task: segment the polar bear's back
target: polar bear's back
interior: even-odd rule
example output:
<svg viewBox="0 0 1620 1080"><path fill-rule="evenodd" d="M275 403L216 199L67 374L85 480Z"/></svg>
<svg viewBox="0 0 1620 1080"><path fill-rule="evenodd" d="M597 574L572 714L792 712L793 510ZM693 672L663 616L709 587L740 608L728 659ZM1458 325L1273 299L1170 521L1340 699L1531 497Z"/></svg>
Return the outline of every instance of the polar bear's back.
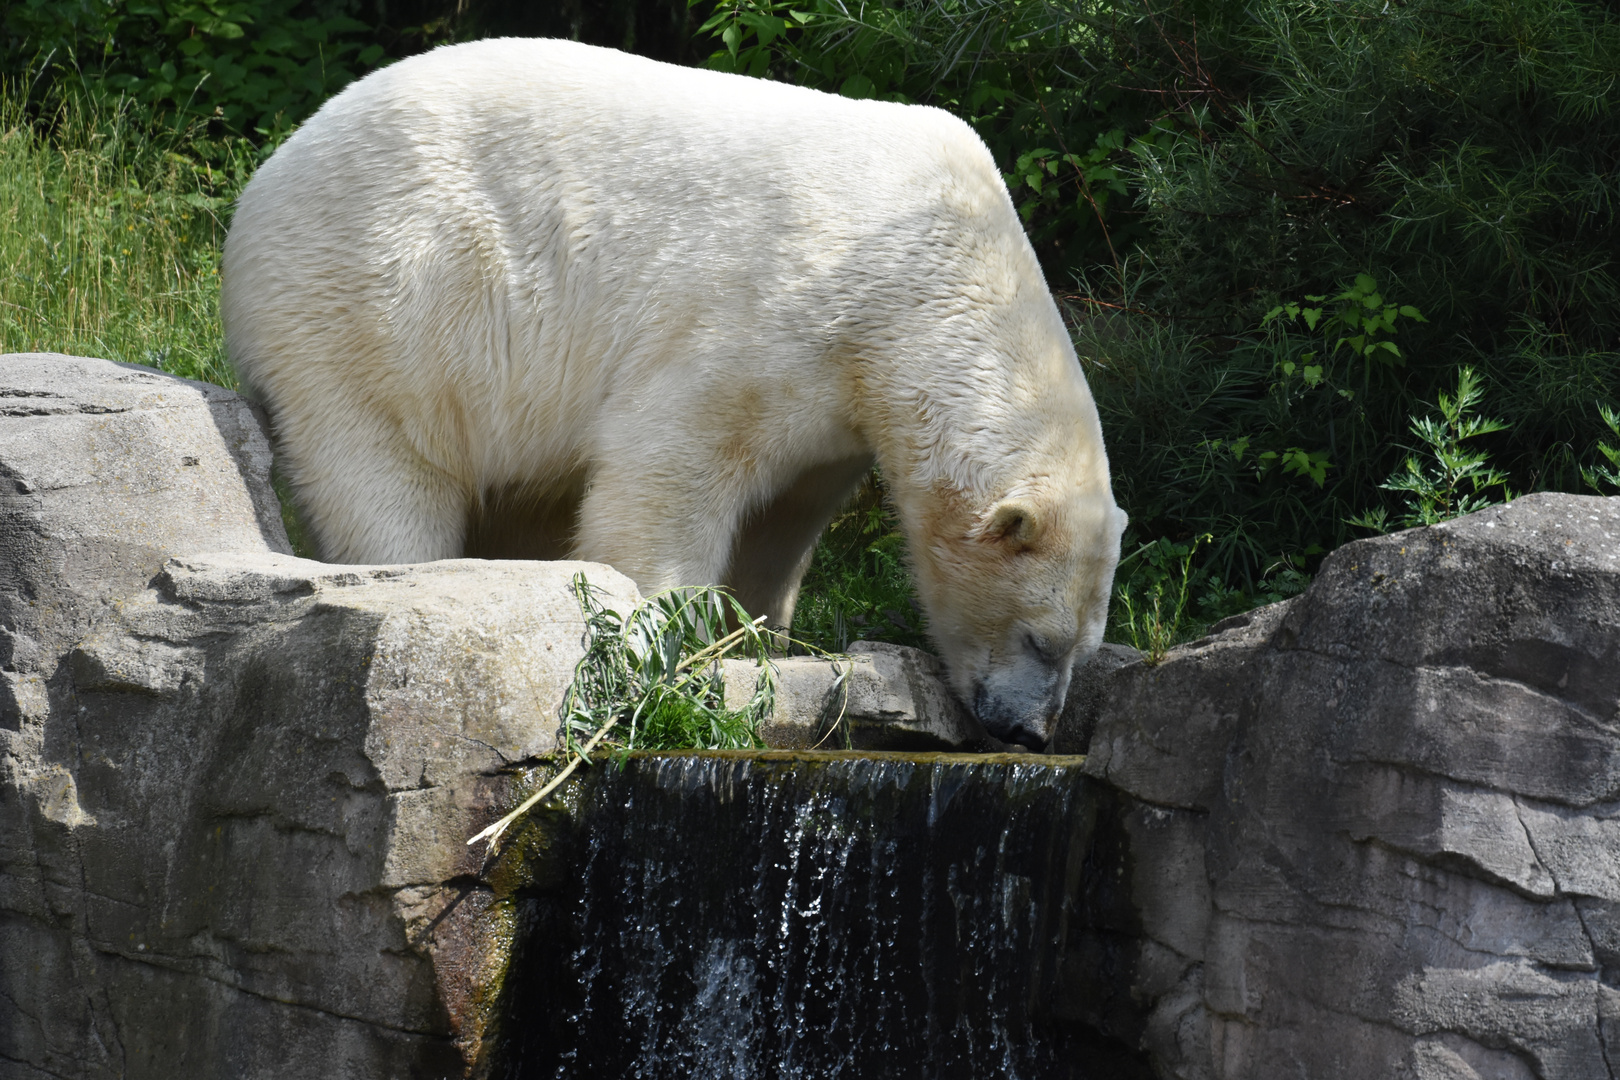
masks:
<svg viewBox="0 0 1620 1080"><path fill-rule="evenodd" d="M782 371L813 395L818 359L843 329L986 279L972 240L1039 276L992 158L967 126L939 110L841 98L778 83L668 65L564 41L500 39L434 50L373 74L328 102L262 167L243 195L226 247L223 308L230 354L245 382L289 417L340 427L350 406L411 419L410 441L433 464L477 486L549 468L590 441L597 404L630 393L673 403L701 392L708 369Z"/></svg>

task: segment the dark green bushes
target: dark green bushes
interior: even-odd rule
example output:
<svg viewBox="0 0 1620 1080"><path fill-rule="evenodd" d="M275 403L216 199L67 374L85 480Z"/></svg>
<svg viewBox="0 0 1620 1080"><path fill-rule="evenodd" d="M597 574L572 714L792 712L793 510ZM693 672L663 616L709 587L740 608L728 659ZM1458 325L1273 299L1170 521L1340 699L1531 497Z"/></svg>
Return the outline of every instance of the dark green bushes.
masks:
<svg viewBox="0 0 1620 1080"><path fill-rule="evenodd" d="M334 92L379 64L447 42L502 35L569 37L685 63L689 59L692 30L698 22L683 0L386 0L13 0L0 8L0 72L23 82L34 97L45 95L47 115L64 90L123 93L169 124L203 118L216 136L226 133L273 140L303 120Z"/></svg>
<svg viewBox="0 0 1620 1080"><path fill-rule="evenodd" d="M350 16L342 3L284 0L17 0L5 10L0 48L8 72L31 71L31 82L89 84L97 89L124 93L156 114L219 119L227 129L244 134L284 132L313 111L328 96L382 59L384 47L365 39L372 27Z"/></svg>

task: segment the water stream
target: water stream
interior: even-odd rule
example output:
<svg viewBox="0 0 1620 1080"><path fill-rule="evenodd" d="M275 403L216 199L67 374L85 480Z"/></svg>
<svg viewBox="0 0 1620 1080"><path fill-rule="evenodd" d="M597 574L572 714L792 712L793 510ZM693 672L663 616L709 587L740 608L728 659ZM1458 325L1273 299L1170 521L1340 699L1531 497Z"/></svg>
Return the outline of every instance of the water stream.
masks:
<svg viewBox="0 0 1620 1080"><path fill-rule="evenodd" d="M1077 760L1009 755L714 754L652 755L591 771L580 795L574 863L564 886L532 899L509 988L506 1052L499 1074L514 1078L605 1077L806 1080L985 1077L1033 1080L1146 1076L1141 1062L1123 1048L1119 1006L1097 978L1098 966L1129 965L1129 930L1118 899L1123 853L1110 849L1097 822L1109 814Z"/></svg>

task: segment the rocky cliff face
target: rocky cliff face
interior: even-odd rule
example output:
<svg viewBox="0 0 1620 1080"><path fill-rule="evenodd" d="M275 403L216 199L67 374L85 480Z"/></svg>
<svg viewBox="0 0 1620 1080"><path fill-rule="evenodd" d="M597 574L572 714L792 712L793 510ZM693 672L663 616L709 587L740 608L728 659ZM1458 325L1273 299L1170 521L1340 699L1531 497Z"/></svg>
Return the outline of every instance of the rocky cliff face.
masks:
<svg viewBox="0 0 1620 1080"><path fill-rule="evenodd" d="M1620 500L1538 494L1443 525L1351 544L1333 553L1303 597L1232 620L1215 636L1175 651L1158 667L1126 666L1109 682L1086 769L1126 797L1124 824L1142 938L1131 993L1145 1008L1139 1035L1164 1077L1600 1078L1620 1071L1620 908Z"/></svg>
<svg viewBox="0 0 1620 1080"><path fill-rule="evenodd" d="M476 1061L510 933L495 887L464 840L512 800L512 766L554 748L557 709L579 655L583 622L569 583L582 570L615 601L634 600L634 585L607 567L579 564L448 562L416 567L336 567L290 557L268 480L269 444L243 401L226 391L102 361L46 356L0 357L0 477L11 488L0 511L0 639L4 642L0 764L0 1075L24 1077L458 1076Z"/></svg>
<svg viewBox="0 0 1620 1080"><path fill-rule="evenodd" d="M459 561L413 567L334 567L290 557L267 479L268 445L248 407L232 394L138 368L62 356L0 357L0 1077L433 1077L483 1074L521 904L571 868L568 788L487 863L462 841L547 775L558 704L580 650L581 621L568 584L577 571L626 603L635 587L606 566ZM1620 1075L1620 499L1534 496L1446 525L1353 544L1331 555L1306 595L1235 620L1151 668L1113 649L1079 679L1058 749L1085 752L1086 829L1063 912L1061 1017L1163 1077L1269 1080L1276 1077L1583 1080ZM793 663L769 733L780 746L813 746L842 715L851 746L923 749L984 743L922 657L877 648L840 668Z"/></svg>

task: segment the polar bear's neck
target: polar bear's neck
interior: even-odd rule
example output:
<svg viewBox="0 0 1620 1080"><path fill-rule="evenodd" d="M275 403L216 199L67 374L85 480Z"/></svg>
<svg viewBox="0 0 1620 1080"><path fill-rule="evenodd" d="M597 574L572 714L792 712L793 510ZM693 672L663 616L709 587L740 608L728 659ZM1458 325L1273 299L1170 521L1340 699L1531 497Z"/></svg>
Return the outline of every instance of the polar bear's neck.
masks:
<svg viewBox="0 0 1620 1080"><path fill-rule="evenodd" d="M927 318L881 351L867 353L862 362L858 425L870 442L898 503L937 498L939 492L952 492L972 502L991 502L1042 487L1107 493L1109 474L1098 415L1068 336L1050 296L1042 291L987 310L967 302L930 304Z"/></svg>

